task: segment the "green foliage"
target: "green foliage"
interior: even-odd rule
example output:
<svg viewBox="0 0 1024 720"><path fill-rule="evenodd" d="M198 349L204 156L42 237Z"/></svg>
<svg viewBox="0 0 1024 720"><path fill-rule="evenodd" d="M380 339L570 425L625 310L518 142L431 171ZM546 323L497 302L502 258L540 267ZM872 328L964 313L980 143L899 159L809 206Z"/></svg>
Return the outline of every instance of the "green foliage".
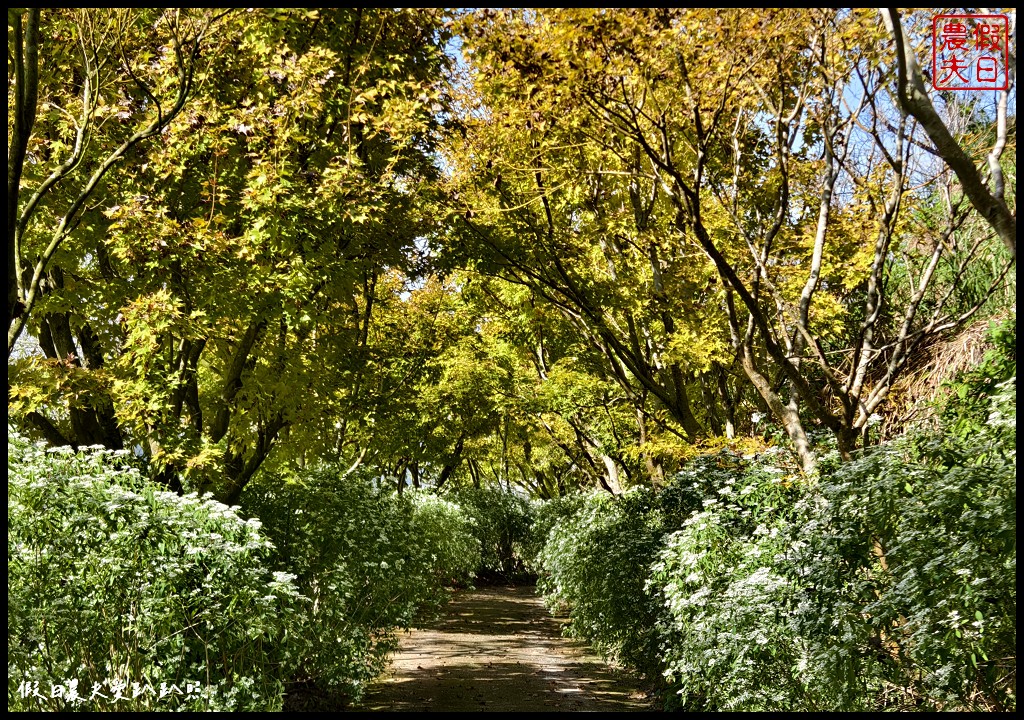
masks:
<svg viewBox="0 0 1024 720"><path fill-rule="evenodd" d="M539 514L550 527L539 560L545 574L539 583L549 603L570 609L571 632L650 677L664 676L671 704L694 710L792 711L878 709L1013 710L1016 706L1016 524L1015 377L994 381L1015 371L1011 333L997 330L997 348L982 367L958 380L967 391L955 394L946 409L947 429L912 434L845 464L825 457L819 484L806 483L778 450L742 458L727 452L695 459L663 491L633 490L618 498L603 493L565 502Z"/></svg>
<svg viewBox="0 0 1024 720"><path fill-rule="evenodd" d="M41 14L37 43L19 11L9 15L9 414L21 428L56 445L142 448L148 470L168 488L207 491L264 519L272 544L224 505L159 492L104 454L45 453L15 436L9 452L9 693L12 709L61 709L61 701L22 697L23 682L204 682L197 699L133 697L116 709L261 709L277 707L285 680L308 681L355 695L382 667L397 632L440 608L451 585L539 572L549 603L571 609L571 632L668 686L687 709L1015 708L1015 317L998 327L986 362L952 384L939 433L920 432L852 460L897 380L935 333L1011 305L1016 284L1008 254L924 147L916 122L895 122L893 46L872 10L510 9L329 8L318 10L54 9ZM756 457L724 452L680 463L752 427L756 435L767 407L772 442L794 442L804 479L774 451ZM448 497L381 490L380 477L304 467L357 467L365 460L381 475L453 491ZM987 116L957 138L979 163L997 142ZM511 490L515 483L546 499L598 484L615 494L574 495L538 506ZM1015 118L1001 162L1015 214ZM803 446L816 432L830 435L838 453ZM464 41L464 66L447 50L454 33ZM37 48L40 64L37 99L31 78Z"/></svg>
<svg viewBox="0 0 1024 720"><path fill-rule="evenodd" d="M342 691L356 699L367 683L383 669L389 652L396 646L396 631L436 611L447 599L446 582L466 583L479 553L468 522L454 504L420 498L415 500L376 488L367 477L326 470L287 480L268 475L250 487L242 500L247 510L262 515L267 533L279 548L281 567L297 575L296 582L312 603L303 628L303 659L296 680Z"/></svg>
<svg viewBox="0 0 1024 720"><path fill-rule="evenodd" d="M519 494L496 487L467 488L458 489L451 495L472 520L475 533L480 545L481 560L478 574L486 578L497 578L510 581L527 574L530 559L529 546L533 521L533 507L527 499Z"/></svg>
<svg viewBox="0 0 1024 720"><path fill-rule="evenodd" d="M442 586L466 585L481 565L481 551L475 523L460 505L427 492L414 492L409 495L413 505L413 531L418 543L428 555L434 584Z"/></svg>
<svg viewBox="0 0 1024 720"><path fill-rule="evenodd" d="M76 216L51 263L26 326L46 357L23 358L12 365L11 413L25 429L68 444L143 447L158 478L184 477L184 484L232 503L272 451L288 459L305 452L328 455L361 440L354 428L372 421L365 412L395 388L367 380L377 368L397 384L415 380L409 366L393 361L407 350L403 333L378 332L379 323L408 324L398 300L404 271L415 272L416 244L432 227L432 186L439 172L433 161L440 113L445 109L443 70L448 64L443 11L428 9L329 8L318 11L227 10L201 44L186 105L154 142L142 143L108 173L102 186ZM40 108L21 189L22 206L68 154L63 151L82 89L76 58L81 33L105 39L97 61L103 64L102 115L86 129L88 157L76 167L79 174L92 167L141 121L168 109L167 92L143 92L176 76L167 18L179 17L192 33L206 12L145 11L131 22L101 31L125 12L86 10L43 13ZM40 210L18 247L24 256L34 257L46 246L58 219ZM49 193L77 192L76 182Z"/></svg>
<svg viewBox="0 0 1024 720"><path fill-rule="evenodd" d="M681 529L666 536L657 561L652 566L649 584L663 600L668 614L661 627L663 642L661 653L665 676L685 708L708 710L784 711L804 706L814 669L808 667L802 641L793 631L791 621L799 583L786 576L787 559L800 544L787 533L798 492L774 452L750 462L724 454L698 460L677 476L674 487L702 497L701 508L686 519Z"/></svg>
<svg viewBox="0 0 1024 720"><path fill-rule="evenodd" d="M283 685L298 661L292 639L304 605L290 574L271 571L273 548L261 533L259 521L240 519L233 508L193 495L177 496L146 482L115 453L95 449L75 455L68 447L45 450L9 432L8 467L8 696L9 710L273 710L281 707ZM82 702L52 697L52 687L75 681ZM180 690L159 698L162 685ZM116 686L123 688L124 700L112 699ZM43 697L25 693L26 682ZM91 697L96 690L108 699Z"/></svg>
<svg viewBox="0 0 1024 720"><path fill-rule="evenodd" d="M648 587L649 567L658 554L664 528L655 493L648 489L635 488L618 497L598 492L588 495L577 513L557 523L551 531L538 559L544 573L538 584L551 608L566 606L571 610L570 634L585 639L606 655L652 675L657 675L658 620L661 615L660 601Z"/></svg>
<svg viewBox="0 0 1024 720"><path fill-rule="evenodd" d="M813 591L801 619L801 631L813 641L812 663L831 669L848 702L859 696L900 707L984 710L1015 708L1016 606L1016 390L1014 377L992 386L990 372L970 372L946 413L955 420L947 432L910 435L839 468L822 485L821 513L802 530L810 543L800 564ZM987 415L984 425L965 432L962 419L976 417L980 398L985 398ZM988 367L1009 367L1013 344L1005 344L1002 357L989 357ZM987 398L985 387L995 390Z"/></svg>
<svg viewBox="0 0 1024 720"><path fill-rule="evenodd" d="M992 346L986 353L981 364L947 384L950 394L942 412L942 418L948 431L961 436L982 430L986 426L990 410L990 397L999 391L1001 385L1016 376L1016 319L1015 312L1001 321L991 323L987 337Z"/></svg>
<svg viewBox="0 0 1024 720"><path fill-rule="evenodd" d="M730 564L743 554L742 542L729 539L763 531L759 520L781 508L779 483L789 484L780 471L763 470L757 477L743 478L743 460L727 452L696 459L661 492L636 488L618 497L603 493L580 495L546 503L539 512L539 531L545 535L537 563L544 570L539 584L550 605L569 607L571 614L570 632L593 643L599 650L655 679L665 675L679 677L685 663L684 652L708 650L683 647L687 623L706 623L706 619L685 619L684 584L696 582L704 589L703 604L711 586L727 587L735 579L728 576ZM708 576L700 577L682 563L698 557ZM765 490L750 494L761 483L773 488L775 495ZM699 696L702 688L689 690Z"/></svg>
<svg viewBox="0 0 1024 720"><path fill-rule="evenodd" d="M541 554L550 537L551 532L560 524L579 512L587 501L587 494L577 492L548 500L536 502L534 508L534 522L531 530L527 556L529 560L529 567L540 575L542 567L542 561Z"/></svg>

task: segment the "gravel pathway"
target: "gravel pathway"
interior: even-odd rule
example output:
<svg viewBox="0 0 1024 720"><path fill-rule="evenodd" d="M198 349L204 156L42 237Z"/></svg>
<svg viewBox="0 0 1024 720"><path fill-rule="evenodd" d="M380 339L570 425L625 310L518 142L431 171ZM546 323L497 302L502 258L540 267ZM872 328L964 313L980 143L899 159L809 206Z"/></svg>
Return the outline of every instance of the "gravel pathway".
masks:
<svg viewBox="0 0 1024 720"><path fill-rule="evenodd" d="M650 704L636 682L624 674L607 666L584 646L560 635L562 621L549 615L533 587L494 587L457 593L443 618L429 627L412 631L404 636L389 670L369 689L362 703L352 710L389 711L650 711Z"/></svg>

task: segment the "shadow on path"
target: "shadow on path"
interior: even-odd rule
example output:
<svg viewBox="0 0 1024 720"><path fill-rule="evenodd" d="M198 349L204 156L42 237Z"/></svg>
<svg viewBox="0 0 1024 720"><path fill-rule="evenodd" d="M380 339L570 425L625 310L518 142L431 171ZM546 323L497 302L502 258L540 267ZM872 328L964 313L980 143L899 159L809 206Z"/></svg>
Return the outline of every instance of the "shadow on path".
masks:
<svg viewBox="0 0 1024 720"><path fill-rule="evenodd" d="M363 702L352 710L395 711L635 711L652 709L634 681L603 663L580 644L560 636L561 621L549 615L532 587L498 587L458 593L448 607L445 617L427 628L412 631L404 636L389 671L370 687Z"/></svg>

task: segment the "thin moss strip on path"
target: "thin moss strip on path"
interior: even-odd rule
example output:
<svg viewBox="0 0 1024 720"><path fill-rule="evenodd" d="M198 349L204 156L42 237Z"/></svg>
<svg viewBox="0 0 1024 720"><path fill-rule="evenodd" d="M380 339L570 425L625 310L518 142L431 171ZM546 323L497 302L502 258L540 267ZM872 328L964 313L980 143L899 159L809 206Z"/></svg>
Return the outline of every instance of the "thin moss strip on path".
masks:
<svg viewBox="0 0 1024 720"><path fill-rule="evenodd" d="M364 701L355 709L378 711L638 711L651 709L650 704L634 680L603 663L584 646L561 636L561 621L550 616L532 587L497 587L457 593L444 618L428 627L405 634L388 672L370 688Z"/></svg>

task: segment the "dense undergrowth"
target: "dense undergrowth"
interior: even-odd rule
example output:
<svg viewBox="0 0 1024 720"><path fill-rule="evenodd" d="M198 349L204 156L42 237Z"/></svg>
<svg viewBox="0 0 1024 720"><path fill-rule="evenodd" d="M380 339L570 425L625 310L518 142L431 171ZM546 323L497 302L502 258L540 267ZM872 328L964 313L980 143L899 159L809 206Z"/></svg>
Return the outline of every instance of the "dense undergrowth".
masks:
<svg viewBox="0 0 1024 720"><path fill-rule="evenodd" d="M546 601L571 611L570 632L593 643L607 655L661 682L668 707L693 710L860 710L877 709L1006 710L1016 708L1016 571L1015 332L1005 327L993 336L997 347L980 367L953 383L938 429L913 432L845 463L826 454L818 480L807 483L780 451L742 457L726 452L696 460L659 493L637 488L617 498L597 493L578 499L569 514L557 509L539 558Z"/></svg>
<svg viewBox="0 0 1024 720"><path fill-rule="evenodd" d="M45 449L8 433L8 710L129 710L184 709L251 710L280 707L283 687L299 659L301 620L308 607L291 575L274 568L273 549L255 519L243 520L234 509L212 501L164 491L147 482L117 454L96 449L75 455L69 448Z"/></svg>
<svg viewBox="0 0 1024 720"><path fill-rule="evenodd" d="M295 574L297 586L309 603L304 615L301 660L294 682L340 692L340 698L358 698L364 685L382 671L388 655L396 645L396 631L430 616L445 604L448 584L467 582L479 563L479 543L472 531L472 523L457 505L433 496L410 493L402 496L376 489L369 478L343 475L336 471L324 471L290 479L267 476L243 496L244 508L262 519L266 534L277 549L277 567Z"/></svg>
<svg viewBox="0 0 1024 720"><path fill-rule="evenodd" d="M249 710L280 709L288 693L307 691L341 705L358 698L365 684L381 670L400 630L437 612L446 602L450 585L468 585L482 565L477 522L453 502L427 494L382 492L369 479L327 470L299 478L265 478L245 494L243 509L165 491L141 478L122 455L96 449L76 454L67 448L45 449L9 432L8 706L10 710Z"/></svg>
<svg viewBox="0 0 1024 720"><path fill-rule="evenodd" d="M595 492L539 503L497 488L463 488L442 498L428 492L384 490L371 476L328 469L288 477L266 475L247 489L239 508L163 490L142 478L125 453L44 448L8 431L9 710L276 710L310 687L340 704L351 702L383 667L401 629L431 617L443 607L451 588L489 579L508 581L537 575L548 605L570 613L569 632L660 684L668 708L694 710L1016 709L1015 332L1004 327L985 363L953 384L938 427L915 431L846 462L824 452L819 476L809 482L780 448L745 457L726 451L693 460L662 489L634 488L619 496Z"/></svg>

